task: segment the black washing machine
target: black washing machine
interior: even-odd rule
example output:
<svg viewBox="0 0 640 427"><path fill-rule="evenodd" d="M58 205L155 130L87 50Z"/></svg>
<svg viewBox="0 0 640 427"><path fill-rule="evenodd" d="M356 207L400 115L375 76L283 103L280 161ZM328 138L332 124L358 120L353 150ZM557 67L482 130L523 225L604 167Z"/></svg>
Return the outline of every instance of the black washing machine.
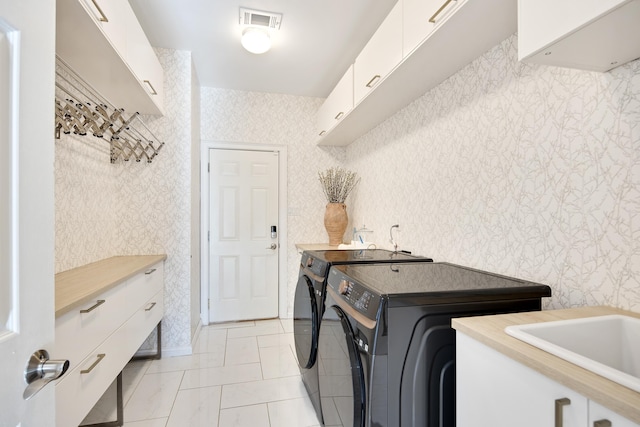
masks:
<svg viewBox="0 0 640 427"><path fill-rule="evenodd" d="M335 266L331 268L327 283L325 307L317 357L320 396L322 400L323 423L327 426L364 427L455 427L455 332L450 326L450 318L478 315L540 310L542 297L552 296L548 286L507 277L446 263Z"/></svg>
<svg viewBox="0 0 640 427"><path fill-rule="evenodd" d="M304 383L320 421L322 416L318 385L318 376L316 364L316 357L318 349L318 339L320 332L320 325L324 307L326 280L330 267L336 265L391 263L433 262L430 258L421 257L402 252L396 252L380 249L368 249L366 250L330 250L306 251L302 254L298 280L295 292L294 303L294 333L296 354Z"/></svg>

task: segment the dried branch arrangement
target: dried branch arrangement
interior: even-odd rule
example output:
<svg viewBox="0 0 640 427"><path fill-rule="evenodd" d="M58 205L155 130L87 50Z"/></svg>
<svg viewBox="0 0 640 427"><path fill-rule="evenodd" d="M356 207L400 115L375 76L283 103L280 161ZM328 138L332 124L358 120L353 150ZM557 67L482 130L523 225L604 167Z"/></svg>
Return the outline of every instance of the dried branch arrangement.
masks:
<svg viewBox="0 0 640 427"><path fill-rule="evenodd" d="M326 197L329 203L344 203L347 197L354 188L359 183L360 179L355 172L348 171L344 169L336 167L337 168L331 168L323 172L318 172L319 179Z"/></svg>

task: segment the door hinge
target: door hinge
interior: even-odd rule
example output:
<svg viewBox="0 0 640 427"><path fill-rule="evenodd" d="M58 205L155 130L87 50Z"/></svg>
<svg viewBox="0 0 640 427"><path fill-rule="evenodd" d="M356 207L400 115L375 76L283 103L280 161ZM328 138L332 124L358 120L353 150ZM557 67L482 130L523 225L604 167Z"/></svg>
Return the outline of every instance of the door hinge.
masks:
<svg viewBox="0 0 640 427"><path fill-rule="evenodd" d="M207 172L210 173L210 163L208 163L207 168Z"/></svg>
<svg viewBox="0 0 640 427"><path fill-rule="evenodd" d="M210 241L210 231L208 231L207 234L207 241Z"/></svg>
<svg viewBox="0 0 640 427"><path fill-rule="evenodd" d="M208 299L208 310L210 310L210 299Z"/></svg>

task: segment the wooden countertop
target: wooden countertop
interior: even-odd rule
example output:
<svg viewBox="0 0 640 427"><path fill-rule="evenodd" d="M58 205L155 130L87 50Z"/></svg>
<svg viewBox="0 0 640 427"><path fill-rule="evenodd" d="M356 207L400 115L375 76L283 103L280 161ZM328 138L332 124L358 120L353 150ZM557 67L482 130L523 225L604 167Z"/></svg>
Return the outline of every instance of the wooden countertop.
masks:
<svg viewBox="0 0 640 427"><path fill-rule="evenodd" d="M640 318L640 314L610 307L601 306L568 309L463 318L452 319L453 328L558 382L635 422L640 424L640 393L625 387L508 335L504 330L506 326L615 314L622 314Z"/></svg>
<svg viewBox="0 0 640 427"><path fill-rule="evenodd" d="M158 255L116 256L59 273L55 275L55 314L56 318L86 303L105 291L110 289L151 266L167 258L166 254Z"/></svg>

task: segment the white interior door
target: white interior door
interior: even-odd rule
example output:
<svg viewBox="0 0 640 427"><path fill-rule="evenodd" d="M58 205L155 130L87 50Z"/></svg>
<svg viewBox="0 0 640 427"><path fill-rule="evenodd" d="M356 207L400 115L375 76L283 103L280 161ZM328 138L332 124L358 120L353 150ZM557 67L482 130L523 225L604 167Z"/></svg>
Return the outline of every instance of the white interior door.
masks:
<svg viewBox="0 0 640 427"><path fill-rule="evenodd" d="M53 178L54 146L53 133L55 10L55 0L0 0L0 362L0 427L53 427L55 418L54 388L51 384L28 400L22 396L26 388L24 371L31 354L40 349L52 349L54 338L54 242Z"/></svg>
<svg viewBox="0 0 640 427"><path fill-rule="evenodd" d="M279 156L277 152L224 149L210 149L209 153L210 215L209 228L209 281L210 291L209 318L211 322L272 318L278 317L278 261L279 255L278 198ZM274 234L271 227L276 227Z"/></svg>

